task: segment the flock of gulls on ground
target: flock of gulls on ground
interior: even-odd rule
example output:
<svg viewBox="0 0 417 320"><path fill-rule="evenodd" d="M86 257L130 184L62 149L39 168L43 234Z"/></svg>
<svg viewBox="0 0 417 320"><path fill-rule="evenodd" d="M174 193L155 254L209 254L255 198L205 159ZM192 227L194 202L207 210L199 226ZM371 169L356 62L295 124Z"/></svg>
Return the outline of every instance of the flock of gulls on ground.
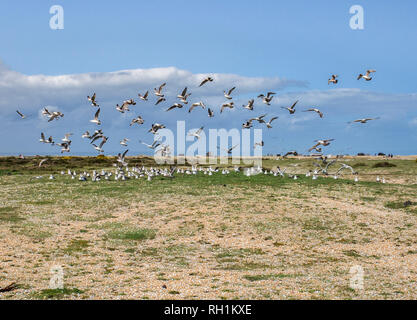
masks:
<svg viewBox="0 0 417 320"><path fill-rule="evenodd" d="M125 180L129 178L137 178L146 177L149 181L155 176L173 177L173 173L194 174L200 172L207 175L219 172L219 168L198 168L194 165L188 170L173 167L169 169L137 167L129 168L125 157L128 150L118 154L115 172L113 173L105 170L95 171L91 174L87 172L79 173L78 177L79 181L86 181L89 177L93 181L98 181L102 179L109 180L112 176L116 180ZM308 171L305 175L315 180L319 174L329 175L328 170L337 160L328 161L328 157L322 155L323 148L329 145L335 139L318 139L308 151L314 151L318 153L313 155L318 162L314 162L316 169ZM91 135L89 131L82 134L82 138L89 139L92 147L100 154L104 153L103 147L109 138L101 129L97 129ZM55 142L51 135L47 139L42 131L40 142L61 147L61 153L70 152L71 140L72 133L67 133L59 142ZM242 128L248 129L253 127L254 123L264 124L268 129L272 128L272 122L279 117L274 115L269 120L265 118L267 114L262 115L248 119L242 124ZM166 112L182 108L189 103L188 99L192 94L186 86L176 98L180 101L168 107ZM283 177L285 176L285 169L281 170L278 166L275 170L269 171L259 167L257 168L243 169L248 176L260 173ZM140 140L141 143L162 156L166 156L170 154L169 146L163 144L155 138L153 144L148 144ZM86 98L93 108L97 108L90 122L100 126L100 106L97 100L96 92ZM220 114L226 110L235 108L232 94L237 87L233 87L223 92L227 101L220 106ZM58 111L50 111L44 107L42 114L49 122L63 118L64 114ZM167 100L163 91L167 83L163 83L157 88L153 88L156 99L155 106ZM116 110L121 113L130 112L130 106L137 105L133 98L116 105ZM333 175L336 180L343 170L349 170L358 182L357 172L350 166L343 163ZM270 106L276 92L268 92L257 96L265 105ZM159 130L165 128L165 124L153 123L148 131L156 136ZM201 101L190 104L188 111L190 113L197 108L206 109L206 105ZM357 80L372 81L371 74L377 70L367 70L365 75L359 74ZM325 116L316 106L301 111L316 113L321 119ZM140 115L130 121L130 125L144 125L145 121ZM281 106L291 115L295 114L298 101L287 107ZM359 123L363 124L369 121L379 119L379 117L371 118L356 119L347 123ZM255 99L250 99L247 104L242 106L245 109L254 111ZM214 81L214 77L208 76L200 82L199 87ZM339 81L337 75L332 75L328 80L328 84L336 85ZM150 99L148 90L143 95L138 93L139 100L146 101ZM204 126L189 135L199 139ZM120 146L128 147L129 138L125 138L120 141ZM211 108L207 108L208 117L213 118L215 114ZM76 172L68 169L68 174L75 180ZM254 142L254 147L264 146L264 141ZM297 151L289 151L283 156L297 155ZM27 117L18 110L16 112L23 120ZM221 174L230 174L230 169L222 169ZM231 154L236 145L225 150ZM39 168L48 160L43 158L39 164ZM236 172L242 171L242 167L236 167L232 170ZM289 178L298 179L297 175L288 174ZM385 184L385 180L377 177L377 181ZM55 179L54 175L50 175L50 179ZM65 175L64 170L60 174ZM41 175L35 178L42 178Z"/></svg>

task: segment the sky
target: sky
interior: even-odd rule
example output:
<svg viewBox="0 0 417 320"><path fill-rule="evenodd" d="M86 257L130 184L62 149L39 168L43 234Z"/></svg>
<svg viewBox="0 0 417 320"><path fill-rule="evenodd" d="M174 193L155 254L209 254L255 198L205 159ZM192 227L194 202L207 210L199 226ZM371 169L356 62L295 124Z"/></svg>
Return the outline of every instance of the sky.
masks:
<svg viewBox="0 0 417 320"><path fill-rule="evenodd" d="M413 1L309 1L305 0L285 1L218 1L123 1L117 2L66 0L42 1L6 1L0 2L0 116L3 121L0 131L0 154L59 154L60 148L39 143L40 131L58 141L68 132L74 133L70 155L97 154L81 134L87 130L92 132L99 127L89 122L95 111L85 97L96 91L101 110L102 129L109 138L104 154L114 154L124 150L118 141L129 137L129 155L150 153L138 140L151 143L154 137L148 131L152 123L158 122L175 131L177 120L186 120L186 130L197 128L241 128L241 124L249 118L267 114L266 118L278 116L271 129L255 123L255 128L263 128L264 153L283 153L293 149L305 154L317 139L333 138L331 145L325 148L325 153L372 153L417 154L417 92L415 79L416 69L417 2ZM188 106L165 113L185 85L192 92L190 103L202 101L215 112L215 118L208 118L206 110L197 109L188 114ZM50 7L58 4L64 9L64 30L50 29ZM277 93L270 107L256 99L254 112L241 108L250 99L270 90ZM362 5L364 12L364 30L353 30L350 26L352 5ZM235 108L219 114L220 105L226 101L222 92L234 86ZM64 118L48 123L39 112L44 106L64 113ZM138 103L129 112L120 115L115 109L116 104L131 98ZM156 106L153 88L167 81L165 89L166 102ZM357 75L369 69L377 70L372 81L356 80ZM353 120L367 117L381 117L366 124L347 124ZM299 99L296 112L293 116L280 107L289 105ZM146 120L143 126L129 126L130 121L139 114ZM301 112L312 106L318 107L325 115L321 120L316 113ZM150 102L139 101L137 94L150 90ZM327 80L331 74L339 74L339 84L328 85ZM199 88L200 80L211 74L216 80ZM20 120L16 108L28 116Z"/></svg>

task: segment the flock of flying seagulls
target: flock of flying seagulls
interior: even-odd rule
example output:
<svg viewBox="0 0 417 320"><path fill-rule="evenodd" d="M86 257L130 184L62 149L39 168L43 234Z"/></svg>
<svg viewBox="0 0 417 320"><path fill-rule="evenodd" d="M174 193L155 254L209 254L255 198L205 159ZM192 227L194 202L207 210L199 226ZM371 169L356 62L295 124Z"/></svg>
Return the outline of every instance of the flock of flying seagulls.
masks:
<svg viewBox="0 0 417 320"><path fill-rule="evenodd" d="M81 137L90 140L90 145L100 154L105 152L103 148L109 137L105 135L101 129L96 129L92 135L87 130ZM61 147L61 153L70 152L72 133L68 133L62 138L60 142L55 142L52 136L47 139L42 131L40 142ZM250 118L242 124L242 129L248 129L253 127L254 123L263 124L271 130L273 121L279 118L276 116L271 116L268 121L266 113L259 116ZM189 104L189 98L192 94L187 86L176 97L179 101L168 107L165 111L169 112L175 109L180 109ZM97 108L90 122L98 126L101 126L100 113L100 105L97 100L97 96L94 92L92 96L87 96L87 99L93 108ZM227 109L231 109L235 108L235 103L232 98L236 88L235 86L222 92L226 100L220 107L220 113L222 113ZM170 153L169 146L162 144L161 141L154 140L152 144L148 144L140 140L141 143L151 149L166 155ZM165 82L158 87L154 88L153 92L156 98L155 105L159 105L167 100L164 91L167 83ZM322 153L324 147L328 146L335 139L320 139L315 141L314 145L307 151ZM48 122L57 121L65 115L58 111L50 111L44 107L41 114L46 117ZM120 104L116 104L116 110L122 113L130 112L130 106L135 106L136 102L132 98L124 101ZM277 94L271 91L264 94L260 94L256 97L265 105L270 106L272 101ZM364 75L362 73L358 75L357 80L363 79L367 81L372 81L372 73L377 71L371 69L366 71ZM164 124L154 122L148 132L156 135L160 129L166 128ZM191 103L188 112L190 113L197 108L206 109L206 104L202 101ZM281 106L281 108L287 110L291 116L296 113L296 107L299 101L297 100L287 107ZM130 126L137 125L143 125L146 121L139 115L131 120ZM301 111L304 112L315 112L321 119L325 115L316 107L311 107ZM243 108L253 112L255 104L255 99L251 98L246 105L242 105ZM203 125L197 130L188 134L199 140L204 129ZM347 123L359 123L363 124L369 121L379 119L379 116L374 118L366 118L354 120ZM149 90L142 94L138 94L139 100L146 101L150 100ZM333 74L328 80L328 84L339 84L338 75ZM208 76L200 82L199 87L214 81L213 77ZM127 147L130 140L125 138L120 141L120 146ZM254 148L264 146L264 141L259 141L254 143ZM211 108L207 108L208 116L210 118L214 117L214 112ZM227 153L231 154L233 149L237 147L236 145L226 149ZM19 117L23 119L27 118L23 113L17 110ZM285 156L293 154L297 155L297 151L289 151ZM127 149L120 157L126 155ZM327 171L322 169L321 172Z"/></svg>

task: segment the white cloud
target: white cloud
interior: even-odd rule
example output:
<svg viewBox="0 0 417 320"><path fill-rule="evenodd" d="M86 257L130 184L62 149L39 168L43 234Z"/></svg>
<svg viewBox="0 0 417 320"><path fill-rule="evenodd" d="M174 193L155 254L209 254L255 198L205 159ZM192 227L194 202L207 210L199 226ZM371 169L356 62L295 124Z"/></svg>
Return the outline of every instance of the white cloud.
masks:
<svg viewBox="0 0 417 320"><path fill-rule="evenodd" d="M5 114L14 112L15 106L23 105L27 108L39 108L46 104L57 105L65 109L72 108L84 104L88 106L86 96L96 91L98 101L102 103L115 103L131 97L137 99L137 93L152 89L167 81L165 92L167 96L176 96L183 87L188 86L193 95L189 98L220 96L224 90L233 86L237 87L235 94L241 95L260 92L266 90L278 90L288 87L306 87L308 82L278 78L247 77L233 74L210 74L216 80L199 88L198 85L207 74L196 74L173 67L148 69L120 70L122 71L51 76L47 75L25 75L8 69L0 63L0 113Z"/></svg>

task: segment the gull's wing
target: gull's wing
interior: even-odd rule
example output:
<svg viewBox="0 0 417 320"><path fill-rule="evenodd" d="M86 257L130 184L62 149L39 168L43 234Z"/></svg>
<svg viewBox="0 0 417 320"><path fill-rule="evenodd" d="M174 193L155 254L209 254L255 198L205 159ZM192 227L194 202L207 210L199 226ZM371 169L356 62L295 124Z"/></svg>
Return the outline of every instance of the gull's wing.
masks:
<svg viewBox="0 0 417 320"><path fill-rule="evenodd" d="M95 116L95 118L97 121L100 113L100 108L96 111Z"/></svg>

